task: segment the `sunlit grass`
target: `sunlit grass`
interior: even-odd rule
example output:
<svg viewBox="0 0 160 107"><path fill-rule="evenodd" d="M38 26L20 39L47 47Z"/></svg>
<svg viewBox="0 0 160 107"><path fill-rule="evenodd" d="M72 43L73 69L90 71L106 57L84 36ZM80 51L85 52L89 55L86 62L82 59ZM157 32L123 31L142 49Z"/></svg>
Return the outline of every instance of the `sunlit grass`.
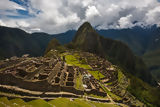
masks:
<svg viewBox="0 0 160 107"><path fill-rule="evenodd" d="M77 66L81 68L87 69L89 73L93 76L94 76L94 78L98 79L106 77L98 71L92 71L92 69L89 65L81 63L82 62L78 60L75 56L71 55L66 55L65 57L66 63L72 65ZM78 56L77 53L76 56Z"/></svg>
<svg viewBox="0 0 160 107"><path fill-rule="evenodd" d="M86 101L78 99L76 99L72 101L69 100L71 99L62 98L58 98L56 99L48 102L51 104L56 106L57 107L92 107L90 104L86 103Z"/></svg>
<svg viewBox="0 0 160 107"><path fill-rule="evenodd" d="M84 90L83 85L83 80L82 82L83 77L80 73L79 71L79 74L76 79L76 89Z"/></svg>
<svg viewBox="0 0 160 107"><path fill-rule="evenodd" d="M41 99L37 99L39 100L34 100L27 103L28 104L34 107L54 107L52 105L45 101Z"/></svg>
<svg viewBox="0 0 160 107"><path fill-rule="evenodd" d="M119 106L112 104L99 103L92 102L93 105L94 103L95 107L119 107Z"/></svg>
<svg viewBox="0 0 160 107"><path fill-rule="evenodd" d="M100 79L105 77L103 74L98 71L94 71L88 70L88 71L94 78L99 80Z"/></svg>
<svg viewBox="0 0 160 107"><path fill-rule="evenodd" d="M77 66L81 68L87 69L91 69L91 67L90 66L86 64L82 64L75 56L71 55L66 55L65 57L66 63L72 65Z"/></svg>
<svg viewBox="0 0 160 107"><path fill-rule="evenodd" d="M103 84L99 83L100 85L103 89L113 100L118 100L116 101L122 100L122 98L109 91Z"/></svg>
<svg viewBox="0 0 160 107"><path fill-rule="evenodd" d="M14 99L10 100L10 103L12 103L18 106L23 107L21 106L29 107L29 105L21 99L19 98Z"/></svg>
<svg viewBox="0 0 160 107"><path fill-rule="evenodd" d="M117 107L117 106L113 104L101 103L89 101L87 101L84 99L79 99L81 98L75 99L70 100L69 98L57 98L53 100L48 101L48 102L44 100L40 99L29 101L31 102L26 102L21 99L17 98L15 99L9 100L5 97L1 97L3 98L0 98L0 107L8 107L6 106L11 107Z"/></svg>
<svg viewBox="0 0 160 107"><path fill-rule="evenodd" d="M87 94L85 93L86 96L88 96L96 98L109 98L107 96L103 97L104 96L99 96L92 94Z"/></svg>
<svg viewBox="0 0 160 107"><path fill-rule="evenodd" d="M6 98L8 97L4 97L0 98L0 103L4 106L13 106L13 103L9 102L10 101Z"/></svg>

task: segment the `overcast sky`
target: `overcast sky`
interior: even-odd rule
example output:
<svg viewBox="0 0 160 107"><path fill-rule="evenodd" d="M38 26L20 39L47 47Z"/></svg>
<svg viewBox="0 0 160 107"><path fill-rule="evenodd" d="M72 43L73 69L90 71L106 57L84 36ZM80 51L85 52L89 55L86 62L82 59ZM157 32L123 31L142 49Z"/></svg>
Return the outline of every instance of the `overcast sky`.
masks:
<svg viewBox="0 0 160 107"><path fill-rule="evenodd" d="M44 32L52 34L64 32L68 30L77 29L83 22L88 21L95 27L98 29L110 29L114 28L115 29L128 28L132 27L136 25L142 26L146 26L155 24L160 25L160 3L156 0L0 0L0 26L17 27L23 29L29 32Z"/></svg>

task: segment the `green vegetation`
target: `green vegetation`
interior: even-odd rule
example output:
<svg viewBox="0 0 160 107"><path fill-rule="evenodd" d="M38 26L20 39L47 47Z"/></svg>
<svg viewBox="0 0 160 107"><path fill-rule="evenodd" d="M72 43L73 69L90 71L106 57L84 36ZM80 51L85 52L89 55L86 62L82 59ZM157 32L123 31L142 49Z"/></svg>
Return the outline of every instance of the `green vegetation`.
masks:
<svg viewBox="0 0 160 107"><path fill-rule="evenodd" d="M98 71L92 71L91 67L90 66L86 64L82 64L81 61L78 60L77 57L79 58L79 55L77 54L74 55L76 56L72 55L65 55L66 63L69 64L77 66L81 67L79 68L89 69L91 70L86 70L93 76L95 76L93 77L99 80L100 78L104 78L105 76ZM114 94L105 88L104 85L100 84L105 91L105 92L111 96L111 98L114 98L112 99L119 101L117 100L121 100L122 99L118 96ZM81 82L79 81L79 77L77 81L78 85L75 87L80 87L81 86ZM124 77L123 76L120 72L119 74L119 77L120 79Z"/></svg>
<svg viewBox="0 0 160 107"><path fill-rule="evenodd" d="M150 67L150 70L152 74L156 79L158 81L160 81L160 50L155 50L157 51L152 51L144 54L143 59L146 64L149 69Z"/></svg>
<svg viewBox="0 0 160 107"><path fill-rule="evenodd" d="M0 68L0 72L6 69L4 68Z"/></svg>
<svg viewBox="0 0 160 107"><path fill-rule="evenodd" d="M55 51L51 51L53 50L49 51L47 54L46 53L44 57L55 57L53 56L57 55L59 54Z"/></svg>
<svg viewBox="0 0 160 107"><path fill-rule="evenodd" d="M95 79L100 80L100 79L105 77L103 74L98 71L94 71L88 70L88 71Z"/></svg>
<svg viewBox="0 0 160 107"><path fill-rule="evenodd" d="M51 50L58 50L59 53L61 53L65 51L65 47L60 44L58 40L54 38L55 39L53 39L49 42L48 46L45 51L45 55L46 54Z"/></svg>
<svg viewBox="0 0 160 107"><path fill-rule="evenodd" d="M78 99L73 100L75 101L70 101L69 99L63 98L59 98L51 101L48 102L51 103L53 105L55 105L57 107L91 107L91 105L86 102L86 101Z"/></svg>
<svg viewBox="0 0 160 107"><path fill-rule="evenodd" d="M100 79L106 77L98 71L92 71L92 68L88 65L84 59L79 60L77 59L81 57L77 54L77 53L73 55L66 55L64 53L60 55L65 55L65 56L66 63L72 65L77 66L81 68L87 69L87 70L94 78L99 80ZM82 82L82 78L83 78L81 74L80 74L76 81L77 83L76 88L81 89L83 89Z"/></svg>
<svg viewBox="0 0 160 107"><path fill-rule="evenodd" d="M28 107L29 107L29 105L21 99L19 98L14 99L10 100L10 103L15 104L21 107L23 106Z"/></svg>
<svg viewBox="0 0 160 107"><path fill-rule="evenodd" d="M79 58L78 54L74 54L76 55L65 55L66 63L72 65L77 66L81 68L87 69L88 72L97 79L100 79L106 77L98 71L93 71L91 67L87 64L86 65L86 61L84 59L80 60L77 59L78 56Z"/></svg>
<svg viewBox="0 0 160 107"><path fill-rule="evenodd" d="M91 103L97 107L120 107L118 106L113 104L109 104L97 103L93 102Z"/></svg>
<svg viewBox="0 0 160 107"><path fill-rule="evenodd" d="M83 77L79 71L79 74L76 79L76 89L84 90L83 85L83 80L82 82Z"/></svg>
<svg viewBox="0 0 160 107"><path fill-rule="evenodd" d="M160 66L160 50L155 51L149 52L144 54L143 58L146 63L149 67L156 66Z"/></svg>
<svg viewBox="0 0 160 107"><path fill-rule="evenodd" d="M117 101L122 100L122 98L109 91L103 84L99 83L100 85L103 89L112 99Z"/></svg>
<svg viewBox="0 0 160 107"><path fill-rule="evenodd" d="M106 95L106 97L94 95L95 94L87 94L85 93L86 96L88 96L96 98L108 98Z"/></svg>
<svg viewBox="0 0 160 107"><path fill-rule="evenodd" d="M122 82L121 81L124 77L123 73L119 70L118 71L118 82Z"/></svg>
<svg viewBox="0 0 160 107"><path fill-rule="evenodd" d="M125 86L126 88L129 84L129 81L127 77L122 73L125 71L121 72L123 71L119 68L117 68L118 72L118 83L122 86L123 84L123 88Z"/></svg>
<svg viewBox="0 0 160 107"><path fill-rule="evenodd" d="M13 103L9 102L9 101L6 97L2 97L1 99L0 97L0 103L2 106L0 107L5 107L6 105L11 106L13 106Z"/></svg>
<svg viewBox="0 0 160 107"><path fill-rule="evenodd" d="M108 86L113 84L113 82L110 82L105 84L108 85Z"/></svg>
<svg viewBox="0 0 160 107"><path fill-rule="evenodd" d="M78 60L74 55L66 55L65 57L66 63L72 65L77 66L81 68L87 69L91 69L91 67L89 65L85 64L83 64L79 61Z"/></svg>
<svg viewBox="0 0 160 107"><path fill-rule="evenodd" d="M136 77L130 75L130 84L128 88L128 91L132 94L138 99L149 106L160 106L160 101L159 103L160 96L159 89L152 87L146 83Z"/></svg>
<svg viewBox="0 0 160 107"><path fill-rule="evenodd" d="M34 100L27 103L27 104L32 106L35 107L52 107L52 105L45 101L41 99L37 99L39 100Z"/></svg>
<svg viewBox="0 0 160 107"><path fill-rule="evenodd" d="M48 102L41 99L35 100L33 100L29 102L24 102L23 100L19 99L15 99L9 100L5 97L1 97L3 98L0 98L0 107L4 107L8 106L15 107L23 107L21 106L30 107L55 107L53 106L58 107L94 107L92 106L97 107L119 107L113 104L101 103L94 102L88 101L87 101L83 99L75 99L71 100L66 98L57 98L53 100L48 101Z"/></svg>

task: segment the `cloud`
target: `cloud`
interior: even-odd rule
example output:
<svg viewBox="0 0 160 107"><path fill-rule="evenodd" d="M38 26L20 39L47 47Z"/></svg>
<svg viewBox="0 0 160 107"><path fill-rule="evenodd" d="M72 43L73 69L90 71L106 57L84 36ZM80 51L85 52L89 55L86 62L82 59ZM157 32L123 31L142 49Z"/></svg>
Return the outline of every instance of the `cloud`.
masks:
<svg viewBox="0 0 160 107"><path fill-rule="evenodd" d="M0 17L4 17L8 15L10 15L14 16L18 15L17 11L15 10L26 10L24 7L17 4L8 0L1 0L0 3Z"/></svg>
<svg viewBox="0 0 160 107"><path fill-rule="evenodd" d="M88 7L86 11L86 18L88 19L98 15L100 15L99 12L95 6L88 6Z"/></svg>
<svg viewBox="0 0 160 107"><path fill-rule="evenodd" d="M0 26L6 26L6 25L1 19L0 22Z"/></svg>
<svg viewBox="0 0 160 107"><path fill-rule="evenodd" d="M154 0L29 0L22 5L24 0L21 0L22 3L20 4L8 0L1 0L0 5L0 16L1 24L8 26L21 28L29 32L33 32L37 31L51 33L59 33L64 32L71 29L76 29L85 21L89 21L92 25L98 29L116 29L129 28L134 26L143 24L145 26L156 24L160 24L160 4L158 1ZM22 15L21 13L17 12L17 9L21 10L25 10L27 14L25 15L30 15L35 17L33 17L23 18L23 17L16 19L17 18L8 17L8 15L12 16L17 15Z"/></svg>
<svg viewBox="0 0 160 107"><path fill-rule="evenodd" d="M160 24L160 20L159 22L160 18L160 6L156 7L148 11L148 13L146 13L146 23L149 24L156 24L154 23Z"/></svg>
<svg viewBox="0 0 160 107"><path fill-rule="evenodd" d="M12 10L19 9L24 10L26 9L21 6L15 3L8 0L1 0L0 3L0 10Z"/></svg>
<svg viewBox="0 0 160 107"><path fill-rule="evenodd" d="M118 21L120 29L121 28L128 28L133 26L132 22L131 21L132 15L130 14L125 17L121 17L119 21Z"/></svg>

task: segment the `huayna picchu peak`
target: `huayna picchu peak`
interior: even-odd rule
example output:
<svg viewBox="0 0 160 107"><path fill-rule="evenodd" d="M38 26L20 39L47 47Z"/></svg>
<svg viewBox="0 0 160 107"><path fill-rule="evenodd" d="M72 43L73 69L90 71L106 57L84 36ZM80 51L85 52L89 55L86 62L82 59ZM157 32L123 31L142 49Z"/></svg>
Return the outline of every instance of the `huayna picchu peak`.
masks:
<svg viewBox="0 0 160 107"><path fill-rule="evenodd" d="M152 84L155 84L155 82L151 76L151 75L148 70L148 72L146 72L147 70L144 63L141 58L136 57L127 45L119 41L114 40L107 38L105 38L97 33L92 27L90 23L86 22L78 29L78 30L76 34L75 33L75 37L72 42L74 48L81 49L81 50L89 52L94 53L104 58L108 58L111 62L120 66L125 69L127 69L128 72L134 74L132 75L138 76L145 81ZM142 67L139 67L140 66Z"/></svg>

